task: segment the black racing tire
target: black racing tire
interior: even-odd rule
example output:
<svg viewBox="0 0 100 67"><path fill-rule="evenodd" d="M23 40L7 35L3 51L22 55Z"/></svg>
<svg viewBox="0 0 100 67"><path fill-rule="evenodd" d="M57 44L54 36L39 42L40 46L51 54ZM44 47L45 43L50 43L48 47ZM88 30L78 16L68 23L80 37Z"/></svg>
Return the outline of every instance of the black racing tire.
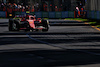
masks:
<svg viewBox="0 0 100 67"><path fill-rule="evenodd" d="M44 27L46 28L41 30L44 32L47 32L49 29L49 27Z"/></svg>
<svg viewBox="0 0 100 67"><path fill-rule="evenodd" d="M13 21L12 19L9 19L9 22L8 27L9 31L13 31L12 25Z"/></svg>
<svg viewBox="0 0 100 67"><path fill-rule="evenodd" d="M18 20L14 20L13 24L12 22L12 27L13 31L19 31L20 29L20 25Z"/></svg>
<svg viewBox="0 0 100 67"><path fill-rule="evenodd" d="M30 31L31 29L29 23L30 22L26 22L25 26L26 24L26 30L24 31Z"/></svg>
<svg viewBox="0 0 100 67"><path fill-rule="evenodd" d="M47 20L43 20L42 22L43 26L44 27L46 28L41 30L44 32L45 32L49 30L49 25Z"/></svg>

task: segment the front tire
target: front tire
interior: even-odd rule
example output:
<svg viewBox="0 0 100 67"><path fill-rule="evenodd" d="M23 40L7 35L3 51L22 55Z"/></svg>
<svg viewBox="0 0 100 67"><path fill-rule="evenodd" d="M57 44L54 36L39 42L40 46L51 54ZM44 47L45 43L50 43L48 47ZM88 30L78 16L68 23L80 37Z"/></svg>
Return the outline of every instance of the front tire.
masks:
<svg viewBox="0 0 100 67"><path fill-rule="evenodd" d="M26 30L24 31L30 31L31 29L29 23L30 22L26 22L25 26L26 24Z"/></svg>
<svg viewBox="0 0 100 67"><path fill-rule="evenodd" d="M41 30L44 32L47 32L49 29L49 21L47 20L43 20L42 23L43 23L43 27L44 27L46 28Z"/></svg>

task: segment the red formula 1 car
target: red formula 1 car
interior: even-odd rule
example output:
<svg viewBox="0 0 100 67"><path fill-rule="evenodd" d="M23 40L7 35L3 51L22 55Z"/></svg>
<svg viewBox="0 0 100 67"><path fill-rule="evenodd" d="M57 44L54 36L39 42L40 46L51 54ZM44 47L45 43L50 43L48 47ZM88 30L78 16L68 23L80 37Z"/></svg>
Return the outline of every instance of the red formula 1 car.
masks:
<svg viewBox="0 0 100 67"><path fill-rule="evenodd" d="M30 31L30 30L35 31L39 30L39 29L43 31L48 31L49 29L49 22L50 21L39 18L36 19L35 16L30 15L26 15L28 16L22 17L20 19L16 18L18 19L14 18L15 19L9 19L9 31L17 31L21 30Z"/></svg>

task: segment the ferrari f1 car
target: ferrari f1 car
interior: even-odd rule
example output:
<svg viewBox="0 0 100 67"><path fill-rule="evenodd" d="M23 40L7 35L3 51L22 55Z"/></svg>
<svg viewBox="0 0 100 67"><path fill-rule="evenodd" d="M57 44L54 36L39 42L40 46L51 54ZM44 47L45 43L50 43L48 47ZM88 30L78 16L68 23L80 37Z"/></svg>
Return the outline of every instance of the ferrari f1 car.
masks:
<svg viewBox="0 0 100 67"><path fill-rule="evenodd" d="M23 30L28 31L33 30L31 31L36 31L40 29L43 31L48 31L49 29L49 22L50 21L39 18L36 19L36 17L31 15L26 15L28 16L22 17L19 19L9 19L9 31L16 31Z"/></svg>

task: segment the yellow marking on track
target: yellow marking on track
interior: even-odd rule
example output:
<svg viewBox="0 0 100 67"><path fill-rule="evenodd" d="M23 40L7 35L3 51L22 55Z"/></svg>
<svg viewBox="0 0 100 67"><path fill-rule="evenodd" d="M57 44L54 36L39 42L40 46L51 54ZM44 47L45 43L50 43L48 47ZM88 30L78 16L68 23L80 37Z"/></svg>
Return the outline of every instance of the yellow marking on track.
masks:
<svg viewBox="0 0 100 67"><path fill-rule="evenodd" d="M82 22L81 20L77 20L75 21Z"/></svg>
<svg viewBox="0 0 100 67"><path fill-rule="evenodd" d="M91 26L91 27L96 29L96 30L100 31L100 28L98 28L95 26ZM90 24L86 22L85 22L85 24Z"/></svg>
<svg viewBox="0 0 100 67"><path fill-rule="evenodd" d="M100 31L100 28L94 27L96 26L91 26L91 27L96 29L96 30ZM77 20L75 21L82 22L81 20ZM90 24L86 22L85 22L85 24ZM68 19L63 19L66 20Z"/></svg>
<svg viewBox="0 0 100 67"><path fill-rule="evenodd" d="M85 24L90 24L86 22L85 22Z"/></svg>
<svg viewBox="0 0 100 67"><path fill-rule="evenodd" d="M100 30L100 29L94 26L90 26L98 30L99 32Z"/></svg>

